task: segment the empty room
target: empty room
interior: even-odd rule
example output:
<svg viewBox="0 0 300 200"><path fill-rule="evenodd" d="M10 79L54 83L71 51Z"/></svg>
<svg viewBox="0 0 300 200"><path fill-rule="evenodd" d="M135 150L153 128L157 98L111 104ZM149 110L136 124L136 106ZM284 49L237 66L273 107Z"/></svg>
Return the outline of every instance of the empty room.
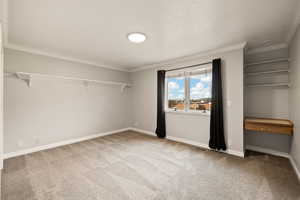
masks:
<svg viewBox="0 0 300 200"><path fill-rule="evenodd" d="M1 200L300 200L300 0L90 0L0 0L0 176Z"/></svg>

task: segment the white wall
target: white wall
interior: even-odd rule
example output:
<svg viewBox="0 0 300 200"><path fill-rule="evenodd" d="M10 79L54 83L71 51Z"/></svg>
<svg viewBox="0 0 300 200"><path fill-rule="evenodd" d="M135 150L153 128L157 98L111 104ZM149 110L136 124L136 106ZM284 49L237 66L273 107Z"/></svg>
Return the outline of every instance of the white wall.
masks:
<svg viewBox="0 0 300 200"><path fill-rule="evenodd" d="M0 0L0 20L3 24L4 10L4 0Z"/></svg>
<svg viewBox="0 0 300 200"><path fill-rule="evenodd" d="M294 129L294 133L291 150L291 155L296 163L297 167L298 165L298 170L300 170L300 108L299 104L300 100L300 50L300 27L298 27L298 30L294 38L290 44L290 58L291 60L290 65L291 73L290 80L292 85L290 89L290 97L290 117L292 121L293 121L295 126Z"/></svg>
<svg viewBox="0 0 300 200"><path fill-rule="evenodd" d="M3 51L2 34L2 25L0 22L0 169L2 169L3 165ZM0 179L1 181L1 177ZM1 187L1 183L0 185ZM1 194L0 196L1 198Z"/></svg>
<svg viewBox="0 0 300 200"><path fill-rule="evenodd" d="M173 64L168 66L174 67L206 62L214 58L222 58L222 66L224 94L224 106L225 130L226 142L230 150L241 152L244 152L243 129L243 67L244 59L243 48L225 53L217 54L182 62L174 62ZM134 127L148 131L154 132L156 127L156 104L157 72L158 68L134 72L130 75L133 84L132 93L132 102L131 106L133 107L132 124ZM208 144L209 136L209 124L210 120L209 116L199 115L190 115L167 113L166 117L167 135L181 138L205 144ZM227 105L231 103L231 107Z"/></svg>
<svg viewBox="0 0 300 200"><path fill-rule="evenodd" d="M96 84L92 84L87 88L80 82L57 79L34 78L32 82L32 87L28 87L25 82L13 77L6 77L4 85L4 152L7 153L29 148L84 136L125 128L129 127L130 117L129 107L130 89L125 90L122 94L119 86ZM74 63L43 56L35 55L13 50L5 49L5 71L12 72L25 72L42 73L84 78L91 79L116 81L129 82L129 74L126 72L115 71L82 64Z"/></svg>

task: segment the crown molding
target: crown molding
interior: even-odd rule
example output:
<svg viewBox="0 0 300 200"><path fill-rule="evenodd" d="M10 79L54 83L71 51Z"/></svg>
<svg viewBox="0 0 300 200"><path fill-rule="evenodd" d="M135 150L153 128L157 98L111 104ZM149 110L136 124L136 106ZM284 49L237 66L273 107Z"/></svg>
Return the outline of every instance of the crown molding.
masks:
<svg viewBox="0 0 300 200"><path fill-rule="evenodd" d="M45 51L37 50L39 49L30 48L19 45L13 44L7 42L4 44L4 48L14 50L32 54L37 55L45 56L62 60L72 62L89 65L97 67L126 72L134 72L149 69L158 67L164 65L169 65L178 62L182 62L207 56L209 56L220 53L229 52L234 50L241 49L245 48L247 44L248 43L244 42L229 46L217 49L204 52L187 56L182 57L169 60L157 63L131 69L121 68L102 64L86 60L79 59L72 57L67 57L59 54L49 53Z"/></svg>
<svg viewBox="0 0 300 200"><path fill-rule="evenodd" d="M8 0L2 0L2 8L0 18L0 23L2 23L3 33L3 40L5 48L12 49L29 53L34 54L46 56L68 61L90 65L103 68L120 71L129 72L134 72L154 68L159 67L162 65L167 65L176 62L180 62L197 58L234 50L237 49L246 47L246 42L226 47L208 51L200 53L169 60L160 62L131 69L121 68L102 64L70 57L66 57L62 55L50 53L42 51L13 44L8 43ZM251 49L245 53L248 55L269 51L288 47L294 36L300 24L300 4L299 2L295 17L291 25L291 27L285 38L285 43L278 44L267 47L263 47Z"/></svg>
<svg viewBox="0 0 300 200"><path fill-rule="evenodd" d="M213 56L217 54L223 53L245 48L247 44L247 42L242 42L236 44L220 48L207 51L199 53L181 57L173 59L160 62L154 64L146 65L129 70L131 72L135 72L150 69L165 66L171 65L175 63L188 61L205 57L209 56Z"/></svg>
<svg viewBox="0 0 300 200"><path fill-rule="evenodd" d="M277 44L264 47L260 47L248 50L246 53L248 55L250 55L260 53L276 50L287 48L288 48L288 44L286 43L281 43Z"/></svg>
<svg viewBox="0 0 300 200"><path fill-rule="evenodd" d="M292 40L300 24L300 3L299 1L297 11L294 19L291 25L291 27L285 39L286 43L289 44L290 44L290 43Z"/></svg>
<svg viewBox="0 0 300 200"><path fill-rule="evenodd" d="M129 72L129 70L127 69L111 66L100 63L95 62L76 58L71 57L67 57L59 54L51 53L32 48L30 48L23 46L9 43L8 40L8 24L9 26L8 19L8 0L2 0L2 15L0 20L3 25L3 31L4 37L3 35L4 41L4 48L9 49L20 51L32 54L45 56L62 60L72 62L89 65L102 68L119 71L125 72Z"/></svg>
<svg viewBox="0 0 300 200"><path fill-rule="evenodd" d="M129 70L112 66L106 65L99 63L94 62L86 60L74 58L72 57L67 57L59 54L49 53L45 51L41 51L36 49L26 47L18 45L8 43L3 45L5 49L10 49L24 52L32 54L37 55L45 56L62 60L72 62L89 65L102 68L113 70L121 71L125 72L129 72Z"/></svg>

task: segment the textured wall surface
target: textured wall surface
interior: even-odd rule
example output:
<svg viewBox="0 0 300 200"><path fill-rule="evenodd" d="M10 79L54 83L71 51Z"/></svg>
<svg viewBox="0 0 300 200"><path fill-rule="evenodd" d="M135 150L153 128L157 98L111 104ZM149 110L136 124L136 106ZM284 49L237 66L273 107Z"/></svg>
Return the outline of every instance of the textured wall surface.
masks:
<svg viewBox="0 0 300 200"><path fill-rule="evenodd" d="M242 152L244 148L243 135L243 64L244 60L243 53L243 49L233 51L216 55L213 55L201 58L183 62L176 62L170 67L183 66L205 62L211 59L220 57L222 61L223 84L224 90L224 105L225 131L227 144L229 149ZM157 75L156 73L157 69L150 69L146 70L140 71L131 74L132 84L133 82L132 95L133 116L132 121L134 127L145 130L154 132L156 125L156 89L157 85L156 81ZM208 144L209 136L209 126L210 120L209 116L201 115L191 115L171 113L167 113L166 116L167 135L205 144Z"/></svg>
<svg viewBox="0 0 300 200"><path fill-rule="evenodd" d="M104 132L125 128L129 126L130 116L128 105L129 103L130 89L126 89L122 94L120 86L99 84L90 83L86 88L83 82L77 81L37 77L33 79L30 89L25 82L14 77L5 77L4 121L5 129L4 140L4 149L5 153L31 148L38 146ZM41 56L5 49L5 71L12 72L26 72L50 74L89 79L114 81L129 82L129 74L125 72L116 71L64 61L48 57Z"/></svg>
<svg viewBox="0 0 300 200"><path fill-rule="evenodd" d="M299 80L300 74L300 29L298 26L298 30L292 42L291 41L290 53L291 63L290 61L291 74L291 78L290 76L291 81L290 96L290 115L291 119L294 123L294 133L291 150L291 154L295 161L298 167L298 171L300 168L300 115L300 108L299 104L300 100L300 78Z"/></svg>

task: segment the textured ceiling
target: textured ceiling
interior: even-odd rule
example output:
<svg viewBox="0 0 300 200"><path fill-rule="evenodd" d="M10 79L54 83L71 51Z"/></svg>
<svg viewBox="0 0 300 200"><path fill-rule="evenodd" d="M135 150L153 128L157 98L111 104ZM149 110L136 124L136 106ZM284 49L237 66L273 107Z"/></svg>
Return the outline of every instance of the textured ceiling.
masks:
<svg viewBox="0 0 300 200"><path fill-rule="evenodd" d="M85 60L92 62L125 69L133 68L172 59L242 42L247 41L250 49L262 46L268 40L268 45L285 42L297 12L299 0L172 0L70 0L8 0L8 10L7 14L8 28L8 42L11 44L68 57ZM130 43L125 36L130 32L145 32L148 38L145 43L139 44Z"/></svg>

